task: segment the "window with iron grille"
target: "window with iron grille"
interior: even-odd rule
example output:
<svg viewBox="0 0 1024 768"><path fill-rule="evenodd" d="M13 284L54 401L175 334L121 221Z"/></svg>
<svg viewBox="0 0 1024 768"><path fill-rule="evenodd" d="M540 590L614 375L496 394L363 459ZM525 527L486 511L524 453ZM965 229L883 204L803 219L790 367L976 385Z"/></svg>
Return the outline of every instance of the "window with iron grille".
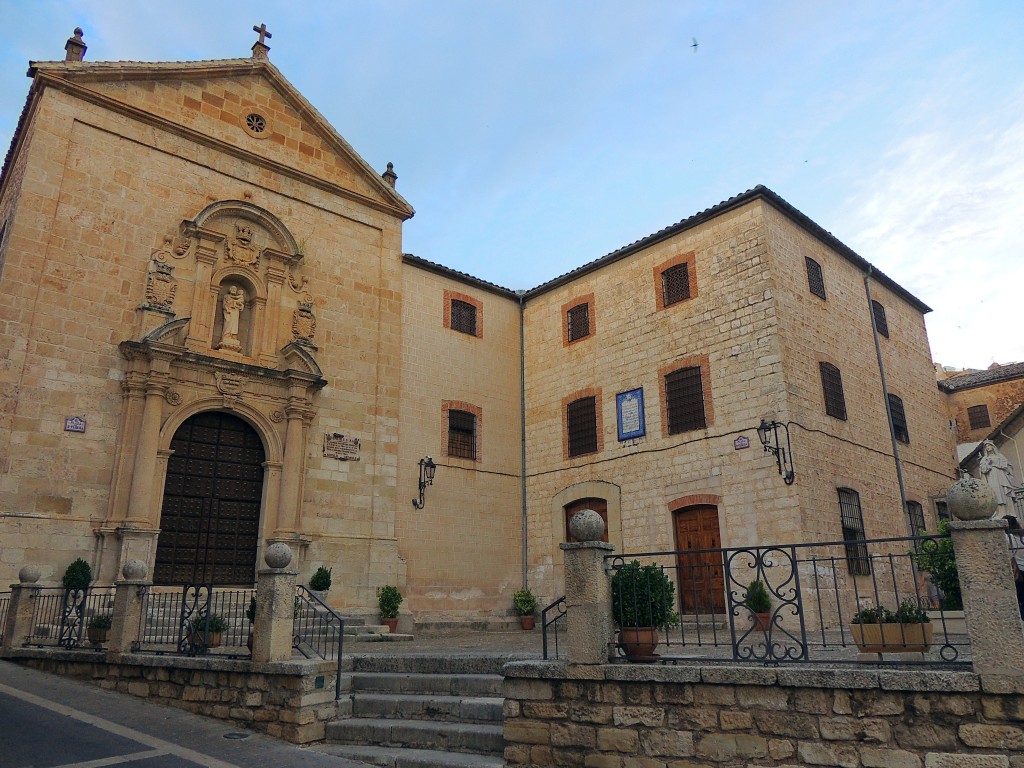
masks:
<svg viewBox="0 0 1024 768"><path fill-rule="evenodd" d="M677 369L665 376L665 394L668 429L670 435L706 427L702 374L700 366Z"/></svg>
<svg viewBox="0 0 1024 768"><path fill-rule="evenodd" d="M935 501L936 517L938 521L950 521L951 518L946 501L937 500Z"/></svg>
<svg viewBox="0 0 1024 768"><path fill-rule="evenodd" d="M907 507L908 527L911 536L915 537L922 536L926 530L926 525L922 505L914 501L907 501Z"/></svg>
<svg viewBox="0 0 1024 768"><path fill-rule="evenodd" d="M690 298L690 288L688 274L688 266L685 262L666 269L661 273L663 300L663 306L668 306Z"/></svg>
<svg viewBox="0 0 1024 768"><path fill-rule="evenodd" d="M447 452L449 456L476 460L476 418L474 414L466 411L452 409L448 411L448 448Z"/></svg>
<svg viewBox="0 0 1024 768"><path fill-rule="evenodd" d="M841 374L837 367L827 362L820 362L819 364L825 403L825 410L827 414L838 419L847 420L847 414Z"/></svg>
<svg viewBox="0 0 1024 768"><path fill-rule="evenodd" d="M991 423L989 412L987 405L983 404L969 407L967 411L970 429L991 428Z"/></svg>
<svg viewBox="0 0 1024 768"><path fill-rule="evenodd" d="M867 549L862 512L858 493L851 489L839 487L838 491L841 514L842 533L845 547L848 570L853 575L871 575L871 565Z"/></svg>
<svg viewBox="0 0 1024 768"><path fill-rule="evenodd" d="M469 303L455 299L451 299L451 315L450 324L452 329L464 333L475 336L477 331L477 322L476 307Z"/></svg>
<svg viewBox="0 0 1024 768"><path fill-rule="evenodd" d="M904 408L901 398L893 394L889 394L888 396L892 420L893 432L896 440L909 445L910 440Z"/></svg>
<svg viewBox="0 0 1024 768"><path fill-rule="evenodd" d="M821 265L816 261L809 257L805 257L806 269L809 289L811 293L822 299L826 299L826 295L822 270Z"/></svg>
<svg viewBox="0 0 1024 768"><path fill-rule="evenodd" d="M573 457L597 452L598 448L596 397L591 396L578 399L567 405L566 418L569 457Z"/></svg>
<svg viewBox="0 0 1024 768"><path fill-rule="evenodd" d="M570 308L567 312L567 338L569 342L584 338L590 335L589 304L583 303Z"/></svg>
<svg viewBox="0 0 1024 768"><path fill-rule="evenodd" d="M875 327L880 335L889 338L889 331L884 307L878 302L872 299L872 310Z"/></svg>

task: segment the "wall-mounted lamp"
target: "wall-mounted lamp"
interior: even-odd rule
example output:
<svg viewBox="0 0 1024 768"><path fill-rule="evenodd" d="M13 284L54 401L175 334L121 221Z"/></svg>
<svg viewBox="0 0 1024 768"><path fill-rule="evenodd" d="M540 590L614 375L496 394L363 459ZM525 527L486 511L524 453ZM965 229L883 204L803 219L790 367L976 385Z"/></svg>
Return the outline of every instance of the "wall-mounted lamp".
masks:
<svg viewBox="0 0 1024 768"><path fill-rule="evenodd" d="M779 474L783 476L785 484L792 485L795 479L788 426L783 423L774 420L769 422L762 418L760 425L756 429L765 452L773 454L776 458ZM786 447L781 447L779 439L779 430L780 426L784 430L786 441Z"/></svg>
<svg viewBox="0 0 1024 768"><path fill-rule="evenodd" d="M427 456L419 461L419 479L418 488L419 498L411 500L413 505L417 510L424 508L424 491L427 486L432 485L436 469L436 465L430 456Z"/></svg>

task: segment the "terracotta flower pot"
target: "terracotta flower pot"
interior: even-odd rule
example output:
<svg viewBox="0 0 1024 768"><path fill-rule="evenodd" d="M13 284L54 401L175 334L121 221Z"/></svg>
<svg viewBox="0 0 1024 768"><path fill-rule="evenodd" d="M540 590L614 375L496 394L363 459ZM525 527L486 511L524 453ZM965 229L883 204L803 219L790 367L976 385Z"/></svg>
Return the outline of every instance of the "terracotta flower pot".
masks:
<svg viewBox="0 0 1024 768"><path fill-rule="evenodd" d="M397 631L398 617L390 618L385 618L381 617L381 622L388 627L391 634L395 634Z"/></svg>
<svg viewBox="0 0 1024 768"><path fill-rule="evenodd" d="M524 630L533 630L535 626L535 617L532 615L525 615L518 617L520 618L521 628Z"/></svg>
<svg viewBox="0 0 1024 768"><path fill-rule="evenodd" d="M659 641L659 634L657 629L652 627L624 627L619 629L619 644L624 650L627 659L634 660L651 659L655 657L655 650Z"/></svg>
<svg viewBox="0 0 1024 768"><path fill-rule="evenodd" d="M770 629L772 613L770 612L757 612L752 614L754 629L764 632L766 632Z"/></svg>
<svg viewBox="0 0 1024 768"><path fill-rule="evenodd" d="M931 623L918 623L910 624L888 623L882 624L871 623L867 624L851 624L850 626L854 641L862 653L890 653L927 652L932 642L933 628Z"/></svg>

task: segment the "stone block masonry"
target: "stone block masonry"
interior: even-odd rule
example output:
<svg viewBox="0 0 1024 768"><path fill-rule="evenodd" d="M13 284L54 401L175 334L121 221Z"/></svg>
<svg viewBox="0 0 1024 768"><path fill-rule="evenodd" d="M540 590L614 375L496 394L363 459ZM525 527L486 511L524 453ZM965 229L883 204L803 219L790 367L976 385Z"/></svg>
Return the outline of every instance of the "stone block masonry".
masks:
<svg viewBox="0 0 1024 768"><path fill-rule="evenodd" d="M1024 682L1015 678L961 672L742 668L713 666L569 665L562 662L514 662L505 667L505 761L510 766L579 766L587 768L702 768L826 766L849 768L941 768L946 766L1019 768L1024 762Z"/></svg>

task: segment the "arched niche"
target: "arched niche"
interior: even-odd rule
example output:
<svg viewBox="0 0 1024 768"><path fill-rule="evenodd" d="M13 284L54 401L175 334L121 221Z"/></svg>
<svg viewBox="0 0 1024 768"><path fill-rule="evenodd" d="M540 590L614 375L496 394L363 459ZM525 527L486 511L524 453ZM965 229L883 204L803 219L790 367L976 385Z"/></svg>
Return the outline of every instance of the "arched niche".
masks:
<svg viewBox="0 0 1024 768"><path fill-rule="evenodd" d="M223 200L208 205L192 220L181 223L184 231L207 228L212 221L220 217L235 217L249 220L263 227L273 236L277 244L278 249L297 259L301 258L298 245L289 230L278 217L266 210L249 202L234 200Z"/></svg>

